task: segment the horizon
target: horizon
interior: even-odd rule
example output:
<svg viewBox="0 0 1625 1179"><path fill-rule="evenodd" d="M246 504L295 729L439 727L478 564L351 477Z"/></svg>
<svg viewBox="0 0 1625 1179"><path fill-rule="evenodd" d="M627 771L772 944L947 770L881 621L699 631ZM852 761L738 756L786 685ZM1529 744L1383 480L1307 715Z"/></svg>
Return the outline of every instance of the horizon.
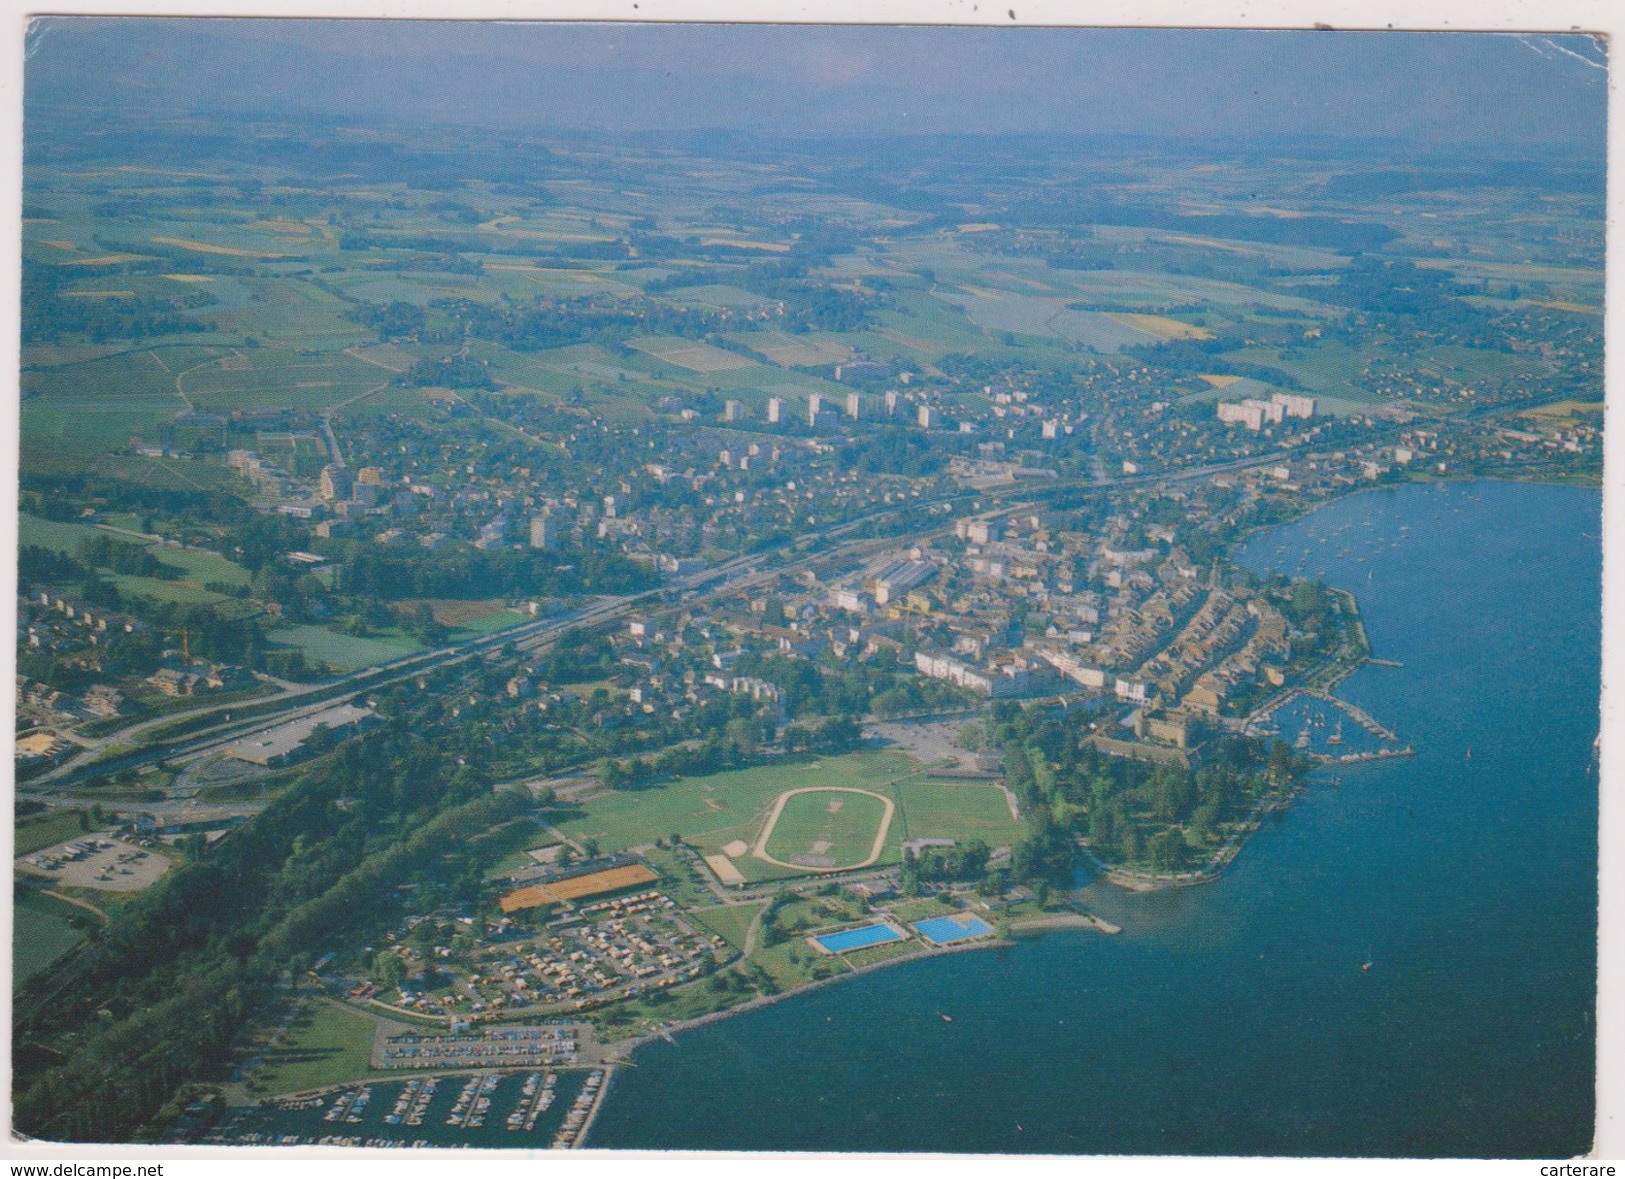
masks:
<svg viewBox="0 0 1625 1179"><path fill-rule="evenodd" d="M1134 142L1406 144L1430 153L1457 148L1557 151L1583 162L1602 157L1606 145L1606 51L1586 35L1177 29L991 28L976 26L732 25L44 16L30 25L25 100L29 111L122 109L167 117L241 117L408 121L547 135L707 136L836 142L997 137Z"/></svg>

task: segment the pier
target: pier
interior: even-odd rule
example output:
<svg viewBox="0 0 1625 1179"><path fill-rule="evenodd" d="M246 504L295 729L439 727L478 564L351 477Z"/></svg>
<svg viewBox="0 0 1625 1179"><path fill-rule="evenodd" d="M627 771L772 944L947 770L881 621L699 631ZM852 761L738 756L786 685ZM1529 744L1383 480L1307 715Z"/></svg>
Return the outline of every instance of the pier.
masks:
<svg viewBox="0 0 1625 1179"><path fill-rule="evenodd" d="M1304 688L1303 692L1331 706L1342 709L1368 732L1385 741L1397 743L1398 737L1358 706L1319 690Z"/></svg>

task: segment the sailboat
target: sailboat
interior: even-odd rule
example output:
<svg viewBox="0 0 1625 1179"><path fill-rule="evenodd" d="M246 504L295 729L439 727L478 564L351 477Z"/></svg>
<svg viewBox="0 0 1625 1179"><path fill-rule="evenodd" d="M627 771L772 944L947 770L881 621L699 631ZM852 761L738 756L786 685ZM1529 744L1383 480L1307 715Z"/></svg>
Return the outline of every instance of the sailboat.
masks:
<svg viewBox="0 0 1625 1179"><path fill-rule="evenodd" d="M1334 734L1328 738L1329 744L1336 746L1343 744L1343 723L1341 717L1337 723Z"/></svg>

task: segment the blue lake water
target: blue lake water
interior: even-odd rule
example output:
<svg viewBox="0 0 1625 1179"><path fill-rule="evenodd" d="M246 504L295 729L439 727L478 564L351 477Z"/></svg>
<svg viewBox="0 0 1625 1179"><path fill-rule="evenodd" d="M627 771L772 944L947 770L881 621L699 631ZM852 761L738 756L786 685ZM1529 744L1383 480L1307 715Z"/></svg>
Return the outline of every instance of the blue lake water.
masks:
<svg viewBox="0 0 1625 1179"><path fill-rule="evenodd" d="M1249 567L1320 576L1357 594L1376 654L1404 667L1365 667L1338 690L1416 747L1416 757L1338 768L1252 839L1217 883L1144 896L1090 884L1090 905L1126 929L1120 937L1062 930L1010 947L958 954L879 971L648 1046L618 1076L588 1146L638 1148L1375 1156L1560 1157L1588 1150L1593 1120L1598 708L1600 669L1600 494L1584 489L1483 483L1409 486L1354 496L1254 539L1241 554Z"/></svg>

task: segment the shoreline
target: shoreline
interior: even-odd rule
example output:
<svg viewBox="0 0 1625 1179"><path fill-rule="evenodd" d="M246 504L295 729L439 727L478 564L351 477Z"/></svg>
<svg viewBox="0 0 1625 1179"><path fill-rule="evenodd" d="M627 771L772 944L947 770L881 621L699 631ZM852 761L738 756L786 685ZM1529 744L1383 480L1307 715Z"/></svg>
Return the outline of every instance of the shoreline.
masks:
<svg viewBox="0 0 1625 1179"><path fill-rule="evenodd" d="M603 1045L602 1059L606 1066L625 1061L639 1048L658 1040L739 1014L767 1007L784 1000L875 971L899 965L957 953L1012 946L1014 942L1010 936L994 936L960 944L925 948L921 951L859 966L849 966L846 971L768 995L760 995L734 1006L664 1025L660 1030ZM1110 935L1120 934L1123 928L1091 914L1068 912L1027 919L1010 924L1009 934L1031 933L1035 935L1049 929L1088 929Z"/></svg>

